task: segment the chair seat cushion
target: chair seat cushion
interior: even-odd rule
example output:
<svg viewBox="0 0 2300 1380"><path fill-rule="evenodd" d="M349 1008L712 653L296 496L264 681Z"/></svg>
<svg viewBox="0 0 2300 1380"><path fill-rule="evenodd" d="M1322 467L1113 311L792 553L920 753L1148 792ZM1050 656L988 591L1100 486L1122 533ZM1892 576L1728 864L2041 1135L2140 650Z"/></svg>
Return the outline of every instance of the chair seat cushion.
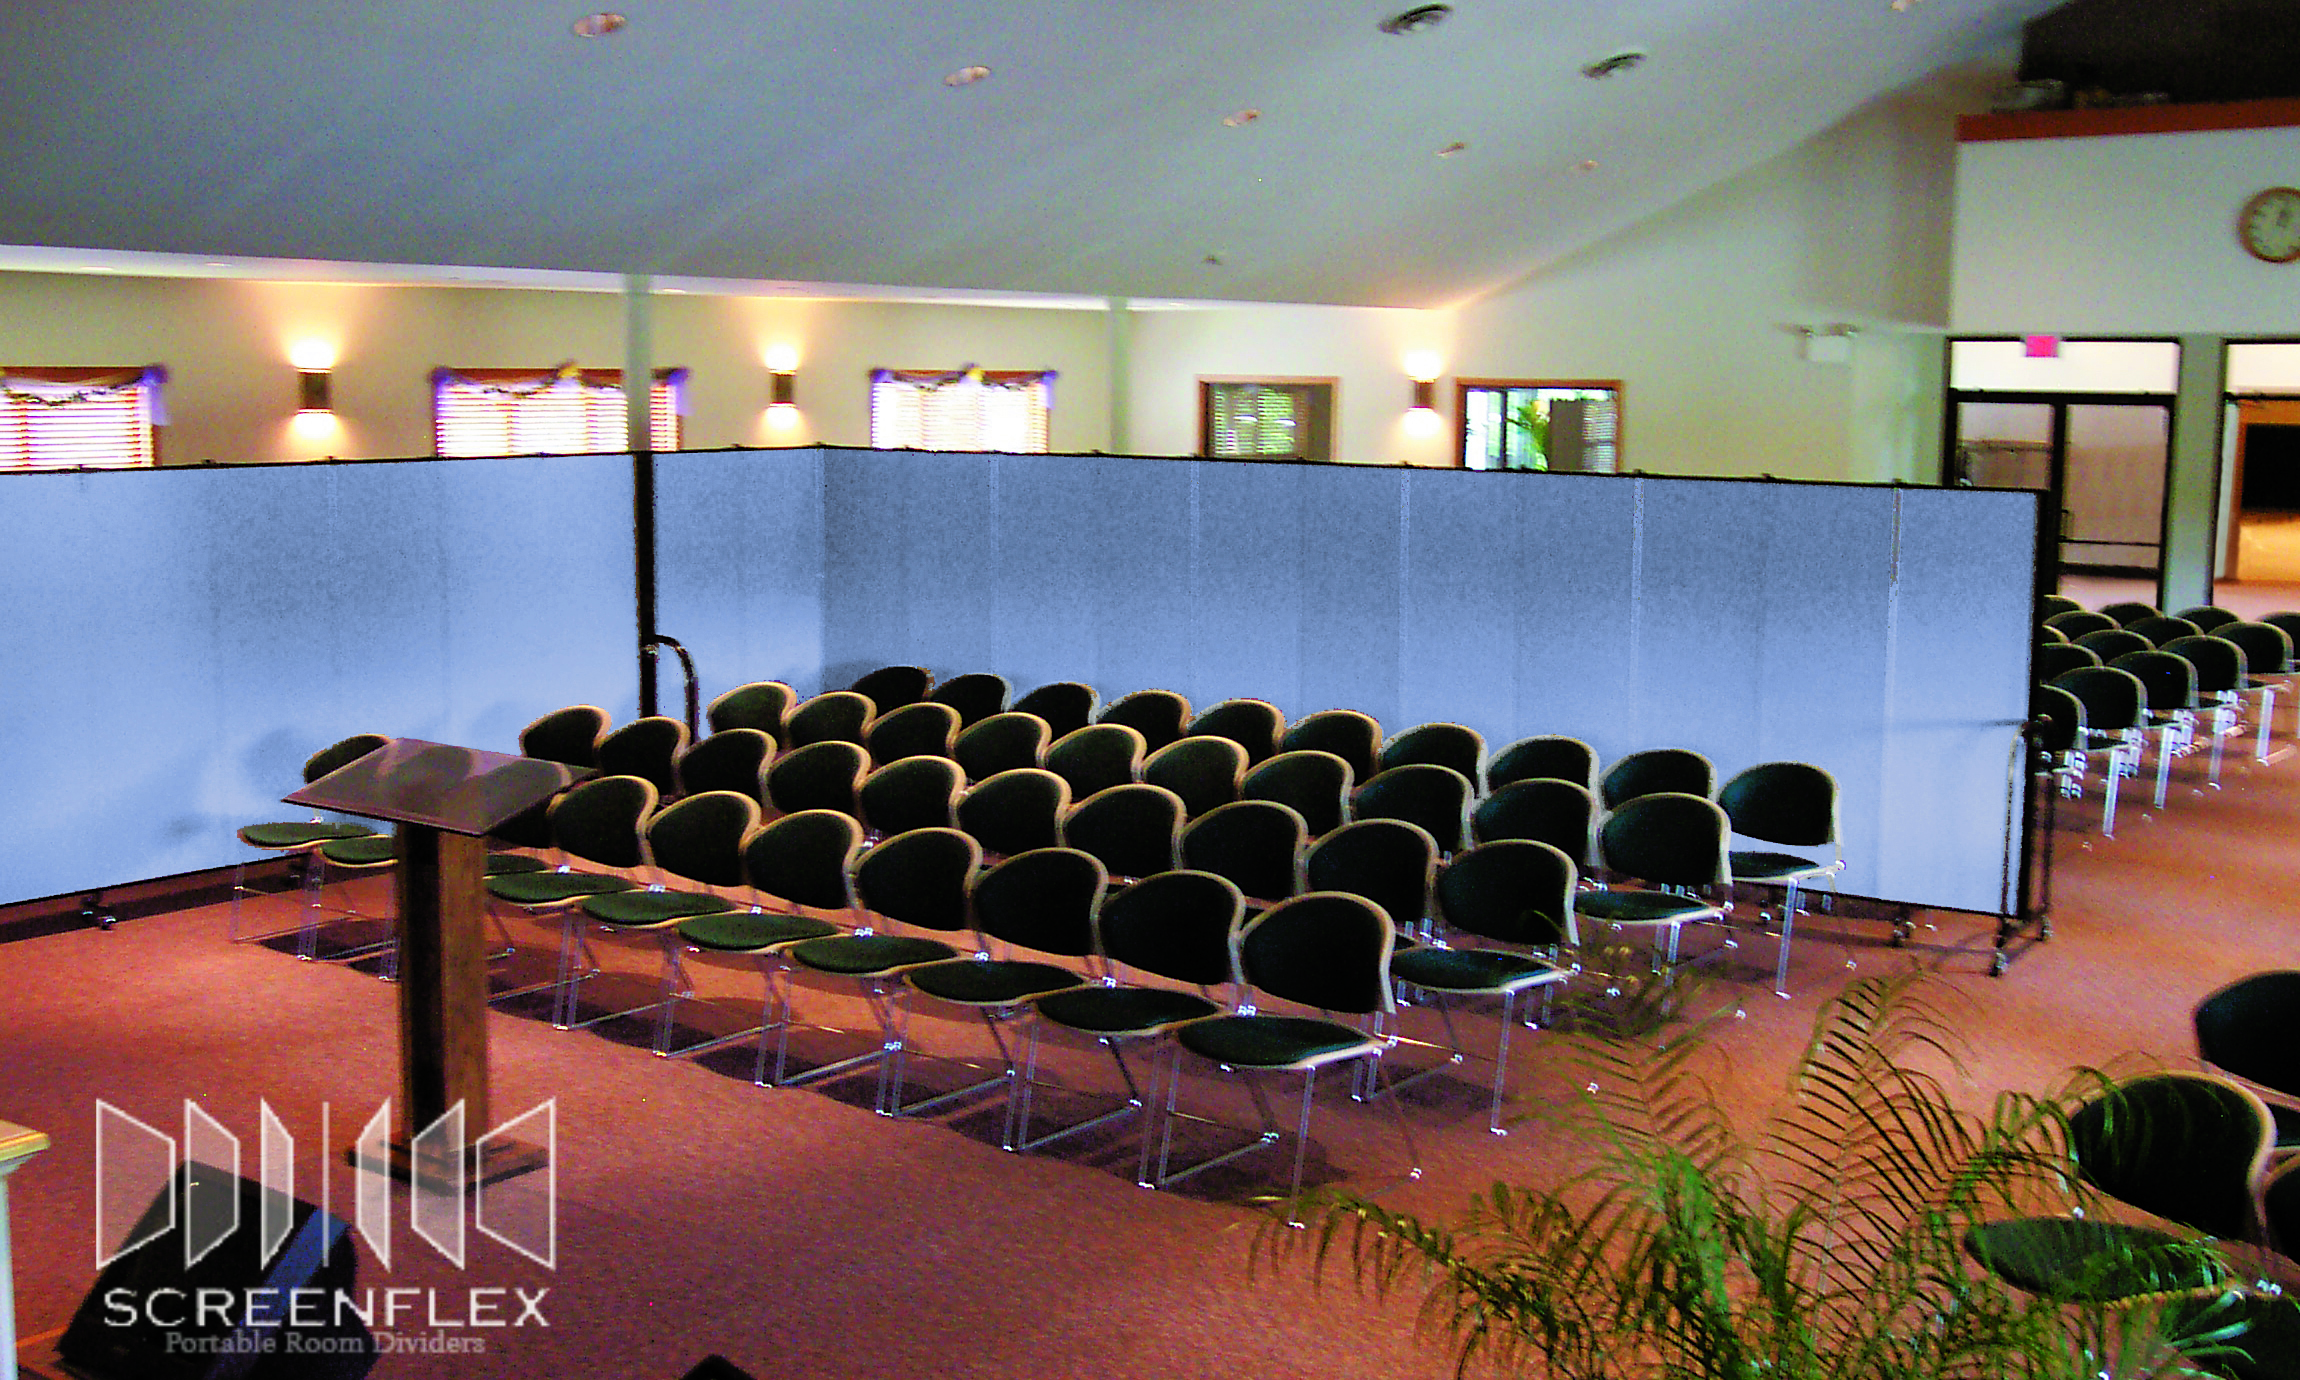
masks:
<svg viewBox="0 0 2300 1380"><path fill-rule="evenodd" d="M1758 851L1735 851L1730 853L1730 869L1735 881L1775 883L1797 876L1827 871L1827 865L1814 860L1781 853Z"/></svg>
<svg viewBox="0 0 2300 1380"><path fill-rule="evenodd" d="M1154 988L1085 986L1044 996L1035 1003L1040 1016L1067 1028L1095 1035L1151 1034L1219 1014L1219 1005L1195 994Z"/></svg>
<svg viewBox="0 0 2300 1380"><path fill-rule="evenodd" d="M657 891L637 889L594 896L583 902L582 908L587 916L603 923L622 926L661 926L697 916L719 913L733 908L731 901L709 894L671 890Z"/></svg>
<svg viewBox="0 0 2300 1380"><path fill-rule="evenodd" d="M238 837L249 846L266 849L287 849L308 847L331 840L354 838L374 834L374 830L366 826L347 822L303 821L262 823L245 826L238 831Z"/></svg>
<svg viewBox="0 0 2300 1380"><path fill-rule="evenodd" d="M501 876L536 873L549 870L550 865L542 859L523 854L503 852L490 852L486 858L485 870L487 876Z"/></svg>
<svg viewBox="0 0 2300 1380"><path fill-rule="evenodd" d="M596 873L550 871L491 877L484 882L489 895L512 904L534 906L566 903L586 897L634 889L638 884L622 877Z"/></svg>
<svg viewBox="0 0 2300 1380"><path fill-rule="evenodd" d="M914 969L905 974L905 981L916 990L939 999L976 1006L1006 1006L1085 984L1086 978L1056 965L1022 961L984 961L962 959Z"/></svg>
<svg viewBox="0 0 2300 1380"><path fill-rule="evenodd" d="M319 851L328 862L343 866L370 867L392 863L396 857L396 839L390 835L367 834L358 836L330 840L322 844Z"/></svg>
<svg viewBox="0 0 2300 1380"><path fill-rule="evenodd" d="M2205 1266L2174 1237L2151 1228L2064 1217L2038 1217L1989 1223L1972 1230L1965 1243L1969 1254L1994 1273L2023 1290L2055 1298L2099 1302L2200 1289L2219 1285L2225 1273Z"/></svg>
<svg viewBox="0 0 2300 1380"><path fill-rule="evenodd" d="M937 941L890 935L843 935L807 941L794 946L787 952L800 965L822 972L848 976L872 976L956 957L956 951L949 945Z"/></svg>
<svg viewBox="0 0 2300 1380"><path fill-rule="evenodd" d="M1578 893L1573 900L1576 913L1614 923L1672 923L1719 913L1718 908L1703 900L1652 890L1610 890Z"/></svg>
<svg viewBox="0 0 2300 1380"><path fill-rule="evenodd" d="M1231 1067L1283 1070L1307 1068L1380 1048L1379 1042L1358 1030L1338 1023L1301 1017L1254 1015L1217 1017L1182 1026L1175 1037L1186 1048L1200 1056Z"/></svg>
<svg viewBox="0 0 2300 1380"><path fill-rule="evenodd" d="M1434 946L1422 946L1393 954L1391 969L1393 976L1412 985L1441 991L1499 993L1564 980L1566 971L1541 960L1501 950L1442 948Z"/></svg>
<svg viewBox="0 0 2300 1380"><path fill-rule="evenodd" d="M678 926L682 938L700 948L722 952L741 953L757 952L792 943L837 935L837 928L827 921L799 915L730 911L693 918Z"/></svg>

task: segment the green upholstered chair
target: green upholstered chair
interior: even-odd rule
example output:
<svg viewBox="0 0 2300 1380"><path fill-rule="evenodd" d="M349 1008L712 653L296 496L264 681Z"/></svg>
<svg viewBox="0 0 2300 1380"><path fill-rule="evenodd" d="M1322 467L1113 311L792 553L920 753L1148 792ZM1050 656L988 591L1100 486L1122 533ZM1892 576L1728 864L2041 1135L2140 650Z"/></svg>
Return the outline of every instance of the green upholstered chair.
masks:
<svg viewBox="0 0 2300 1380"><path fill-rule="evenodd" d="M2039 605L2042 617L2047 620L2059 614L2083 611L2082 605L2075 600L2058 594L2049 594L2042 597Z"/></svg>
<svg viewBox="0 0 2300 1380"><path fill-rule="evenodd" d="M877 668L857 678L847 689L870 698L878 713L885 713L927 699L934 686L934 676L923 666L890 665Z"/></svg>
<svg viewBox="0 0 2300 1380"><path fill-rule="evenodd" d="M1076 803L1062 819L1062 845L1092 854L1103 864L1113 885L1181 867L1180 838L1186 814L1183 800L1167 788L1145 783L1132 783L1107 788Z"/></svg>
<svg viewBox="0 0 2300 1380"><path fill-rule="evenodd" d="M763 779L768 804L781 813L794 813L808 809L834 809L860 818L859 789L868 769L869 755L861 745L843 740L828 740L796 748L768 767Z"/></svg>
<svg viewBox="0 0 2300 1380"><path fill-rule="evenodd" d="M1511 743L1492 756L1487 766L1484 790L1490 795L1519 780L1552 779L1576 783L1594 796L1598 788L1598 758L1594 748L1585 741L1566 735L1533 735Z"/></svg>
<svg viewBox="0 0 2300 1380"><path fill-rule="evenodd" d="M1559 962L1560 946L1578 943L1572 904L1579 872L1569 855L1546 843L1515 839L1482 844L1455 855L1438 874L1434 892L1437 941L1394 952L1391 974L1410 991L1420 991L1439 1011L1447 1039L1447 1062L1397 1079L1397 1088L1464 1061L1468 1056L1455 1024L1453 1006L1460 999L1500 999L1501 1007L1488 1127L1495 1136L1507 1134L1501 1118L1507 1080L1509 1048L1520 995L1532 990L1548 991L1566 980L1569 970Z"/></svg>
<svg viewBox="0 0 2300 1380"><path fill-rule="evenodd" d="M1105 898L1095 918L1096 942L1104 976L1099 982L1039 997L1013 1119L1013 1148L1025 1152L1151 1109L1156 1086L1145 1087L1126 1057L1129 1048L1158 1041L1187 1023L1223 1013L1213 990L1226 987L1232 978L1231 940L1244 915L1244 898L1227 878L1204 871L1180 870L1154 875ZM1042 1036L1050 1027L1091 1038L1112 1054L1126 1097L1113 1108L1037 1135L1031 1134L1039 1084L1037 1073ZM1143 1116L1136 1170L1138 1182L1147 1182L1151 1117ZM1126 981L1136 974L1198 989L1183 992L1166 985Z"/></svg>
<svg viewBox="0 0 2300 1380"><path fill-rule="evenodd" d="M2300 1299L2273 1286L2266 1288L2211 1290L2171 1300L2162 1316L2162 1333L2175 1341L2187 1363L2198 1373L2233 1380L2300 1380Z"/></svg>
<svg viewBox="0 0 2300 1380"><path fill-rule="evenodd" d="M1182 799L1187 818L1195 818L1221 805L1236 801L1248 763L1248 750L1229 737L1186 735L1148 755L1142 768L1142 781L1169 789Z"/></svg>
<svg viewBox="0 0 2300 1380"><path fill-rule="evenodd" d="M598 767L598 743L606 736L609 717L606 711L596 706L579 704L552 711L532 721L519 734L521 755L575 766Z"/></svg>
<svg viewBox="0 0 2300 1380"><path fill-rule="evenodd" d="M1023 1061L1008 1036L1006 1027L1033 1011L1033 1002L1050 994L1086 986L1091 979L1072 965L1013 955L1015 949L1084 966L1095 956L1094 922L1107 879L1100 861L1079 850L1058 847L1022 853L975 874L969 890L969 915L977 949L971 956L907 969L903 980L915 995L972 1011L983 1023L1000 1058L999 1071L973 1084L906 1102L907 1035L893 1056L890 1107L895 1116L929 1111L991 1088L1003 1087L1007 1093L1002 1143L1009 1150L1017 1147Z"/></svg>
<svg viewBox="0 0 2300 1380"><path fill-rule="evenodd" d="M2252 974L2228 984L2204 998L2193 1011L2193 1024L2199 1056L2206 1065L2276 1094L2280 1101L2266 1101L2274 1126L2277 1151L2300 1149L2300 970L2275 970ZM2300 1249L2300 1235L2280 1242L2288 1254Z"/></svg>
<svg viewBox="0 0 2300 1380"><path fill-rule="evenodd" d="M1083 799L1109 787L1138 781L1148 748L1140 731L1128 725L1098 722L1058 738L1049 746L1044 760L1046 768L1065 778L1075 798Z"/></svg>
<svg viewBox="0 0 2300 1380"><path fill-rule="evenodd" d="M1076 681L1059 681L1040 686L1013 703L1012 710L1034 714L1048 724L1052 738L1056 740L1091 723L1099 702L1099 693L1091 686Z"/></svg>
<svg viewBox="0 0 2300 1380"><path fill-rule="evenodd" d="M779 681L761 681L738 686L713 699L706 710L706 722L714 733L736 728L753 729L764 733L779 746L783 740L787 718L799 700L790 686Z"/></svg>
<svg viewBox="0 0 2300 1380"><path fill-rule="evenodd" d="M1471 835L1476 843L1515 839L1539 841L1559 849L1575 861L1577 867L1587 866L1594 853L1598 811L1592 791L1576 781L1539 777L1508 782L1480 801L1471 816Z"/></svg>
<svg viewBox="0 0 2300 1380"><path fill-rule="evenodd" d="M2149 648L2108 659L2108 666L2134 674L2143 685L2147 711L2147 725L2156 739L2157 778L2153 804L2161 810L2167 798L2170 758L2187 753L2195 734L2197 699L2196 667L2182 656Z"/></svg>
<svg viewBox="0 0 2300 1380"><path fill-rule="evenodd" d="M2103 613L2080 608L2047 615L2043 625L2054 628L2073 640L2095 631L2114 629L2121 626L2115 618Z"/></svg>
<svg viewBox="0 0 2300 1380"><path fill-rule="evenodd" d="M1103 709L1097 722L1131 727L1143 736L1146 755L1185 736L1193 713L1188 699L1176 692L1160 689L1144 689L1127 694Z"/></svg>
<svg viewBox="0 0 2300 1380"><path fill-rule="evenodd" d="M1306 891L1344 891L1367 898L1394 920L1401 943L1424 927L1431 908L1431 897L1439 855L1435 841L1422 827L1399 819L1358 820L1319 839L1304 857L1304 887Z"/></svg>
<svg viewBox="0 0 2300 1380"><path fill-rule="evenodd" d="M928 695L931 702L948 705L959 714L962 729L971 727L984 720L1007 711L1012 698L1012 687L1004 676L988 672L970 672L937 683Z"/></svg>
<svg viewBox="0 0 2300 1380"><path fill-rule="evenodd" d="M2263 622L2240 622L2221 625L2214 634L2236 644L2246 655L2247 681L2242 697L2255 702L2255 761L2267 761L2278 692L2290 693L2294 645L2284 630Z"/></svg>
<svg viewBox="0 0 2300 1380"><path fill-rule="evenodd" d="M1356 788L1351 801L1351 814L1354 819L1403 819L1418 825L1428 832L1443 855L1459 851L1469 843L1469 817L1475 790L1472 779L1450 767L1432 763L1406 763L1386 768Z"/></svg>
<svg viewBox="0 0 2300 1380"><path fill-rule="evenodd" d="M1285 725L1284 715L1273 703L1255 698L1236 698L1223 701L1197 714L1188 727L1187 736L1213 736L1231 739L1246 750L1249 765L1257 765L1277 754Z"/></svg>
<svg viewBox="0 0 2300 1380"><path fill-rule="evenodd" d="M764 804L763 770L775 751L774 739L761 729L736 727L718 730L693 745L678 758L676 766L681 793L692 794L716 790L733 790Z"/></svg>
<svg viewBox="0 0 2300 1380"><path fill-rule="evenodd" d="M777 1085L801 1085L872 1067L878 1076L873 1110L892 1117L893 1060L905 1037L902 975L907 969L958 957L952 943L926 935L957 936L969 927L968 889L982 857L974 839L955 829L922 829L891 837L863 853L854 863L851 883L865 922L850 933L804 940L785 949L794 973L857 986L879 1028L875 1046L859 1054L791 1074L787 1072L789 1023L782 1030L776 1059Z"/></svg>
<svg viewBox="0 0 2300 1380"><path fill-rule="evenodd" d="M295 879L303 894L303 914L299 926L307 935L317 923L326 863L316 855L323 844L331 841L376 835L373 827L357 821L328 819L316 813L308 820L257 823L239 828L237 838L248 847L291 858ZM310 755L301 768L302 782L307 785L387 745L390 740L379 734L357 734L340 740ZM255 933L244 932L243 899L250 891L246 879L247 862L243 860L234 867L230 928L232 940L267 938L286 933L284 929Z"/></svg>
<svg viewBox="0 0 2300 1380"><path fill-rule="evenodd" d="M2294 647L2300 650L2300 611L2279 611L2263 615L2258 621L2274 626L2285 632Z"/></svg>
<svg viewBox="0 0 2300 1380"><path fill-rule="evenodd" d="M1011 711L987 717L960 732L952 752L970 780L979 782L1006 770L1042 767L1053 736L1046 721L1029 712Z"/></svg>
<svg viewBox="0 0 2300 1380"><path fill-rule="evenodd" d="M1264 800L1286 805L1301 815L1312 837L1321 837L1349 822L1349 797L1356 778L1351 765L1339 755L1319 749L1297 749L1285 751L1249 771L1239 786L1241 800Z"/></svg>
<svg viewBox="0 0 2300 1380"><path fill-rule="evenodd" d="M680 793L675 763L689 744L689 733L683 721L660 715L637 718L603 737L598 744L598 766L601 774L638 776L648 780L665 799Z"/></svg>
<svg viewBox="0 0 2300 1380"><path fill-rule="evenodd" d="M1256 911L1303 891L1303 860L1308 844L1307 827L1298 812L1275 801L1247 800L1220 806L1188 824L1182 835L1182 866L1187 869L1218 875L1233 884Z"/></svg>
<svg viewBox="0 0 2300 1380"><path fill-rule="evenodd" d="M1821 767L1801 762L1770 762L1754 765L1736 774L1718 791L1718 803L1728 818L1732 833L1745 840L1809 851L1792 854L1768 848L1732 850L1728 858L1735 883L1782 889L1775 991L1784 997L1791 944L1801 893L1818 884L1832 887L1843 868L1838 788L1833 776Z"/></svg>
<svg viewBox="0 0 2300 1380"><path fill-rule="evenodd" d="M1967 1233L1966 1248L1978 1263L2017 1288L2074 1303L2135 1302L2201 1292L2217 1295L2232 1279L2183 1240L2152 1227L2094 1220L2088 1217L2035 1217L1986 1222Z"/></svg>
<svg viewBox="0 0 2300 1380"><path fill-rule="evenodd" d="M1632 752L1617 760L1601 777L1598 795L1606 810L1614 810L1628 800L1647 794L1671 792L1713 797L1716 792L1717 775L1712 761L1699 752L1681 748L1655 748Z"/></svg>
<svg viewBox="0 0 2300 1380"><path fill-rule="evenodd" d="M2121 778L2136 774L2144 747L2148 718L2146 689L2138 678L2127 671L2105 666L2074 670L2055 677L2050 686L2070 693L2083 709L2083 731L2078 745L2070 750L2086 763L2096 757L2104 759L2102 834L2112 838ZM2081 785L2082 773L2075 780Z"/></svg>
<svg viewBox="0 0 2300 1380"><path fill-rule="evenodd" d="M2178 638L2201 635L2203 629L2189 620L2168 615L2159 615L2137 620L2123 628L2145 638L2153 645L2159 648Z"/></svg>
<svg viewBox="0 0 2300 1380"><path fill-rule="evenodd" d="M1178 1095L1186 1055L1233 1076L1301 1075L1302 1093L1288 1200L1298 1200L1306 1161L1317 1074L1327 1066L1359 1062L1368 1072L1360 1081L1382 1091L1381 1058L1391 1046L1385 1023L1396 1012L1391 972L1394 926L1378 905L1359 896L1337 892L1311 892L1282 902L1236 929L1232 942L1233 976L1245 998L1232 1013L1185 1023L1174 1032L1175 1053L1168 1084L1157 1171L1145 1180L1160 1188L1282 1141L1284 1134L1257 1087L1254 1101L1263 1124L1248 1140L1177 1169L1172 1162L1174 1126L1181 1118ZM1420 1175L1418 1150L1395 1098L1384 1096L1406 1147L1414 1179ZM1300 1016L1269 1007L1273 1001L1319 1013Z"/></svg>
<svg viewBox="0 0 2300 1380"><path fill-rule="evenodd" d="M2186 620L2207 634L2224 625L2242 621L2242 615L2222 607L2210 605L2188 607L2177 611L2173 616Z"/></svg>
<svg viewBox="0 0 2300 1380"><path fill-rule="evenodd" d="M1667 971L1674 971L1679 955L1682 928L1689 923L1722 923L1726 905L1699 894L1709 890L1727 896L1734 881L1729 862L1729 824L1724 811L1713 800L1686 792L1662 791L1626 799L1604 820L1599 831L1599 858L1611 879L1634 879L1647 885L1632 888L1614 885L1575 896L1576 914L1599 924L1652 931Z"/></svg>
<svg viewBox="0 0 2300 1380"><path fill-rule="evenodd" d="M2155 644L2139 633L2121 627L2085 633L2073 640L2075 645L2089 648L2102 658L2104 664L2112 664L2117 658L2135 652L2153 650Z"/></svg>
<svg viewBox="0 0 2300 1380"><path fill-rule="evenodd" d="M1392 737L1383 747L1375 774L1405 765L1438 765L1451 768L1474 785L1484 779L1486 745L1482 734L1464 725L1447 722L1434 722L1414 726ZM1358 779L1361 791L1371 778L1361 775Z"/></svg>
<svg viewBox="0 0 2300 1380"><path fill-rule="evenodd" d="M1378 771L1384 734L1377 719L1358 711L1338 708L1316 712L1292 723L1281 736L1280 753L1308 750L1325 752L1337 756L1350 766L1354 782L1368 779Z"/></svg>
<svg viewBox="0 0 2300 1380"><path fill-rule="evenodd" d="M2047 626L2039 625L2035 630L2034 642L2039 645L2068 643L2070 639L2058 629Z"/></svg>
<svg viewBox="0 0 2300 1380"><path fill-rule="evenodd" d="M2032 668L2035 680L2039 683L2047 683L2071 670L2104 664L2097 653L2088 648L2065 642L2037 645L2032 654Z"/></svg>
<svg viewBox="0 0 2300 1380"><path fill-rule="evenodd" d="M491 905L507 906L535 916L556 915L562 923L556 973L552 982L498 991L490 999L500 1000L549 986L554 991L553 1024L563 1030L576 988L600 971L584 937L580 903L591 896L636 888L641 883L633 876L646 862L641 830L660 800L652 784L640 777L606 776L585 780L552 799L546 811L553 846L563 861L552 870L487 877L485 886Z"/></svg>
<svg viewBox="0 0 2300 1380"><path fill-rule="evenodd" d="M674 1050L672 1043L681 1006L695 995L681 956L684 945L678 926L690 919L737 909L734 893L746 884L742 846L760 825L760 806L751 796L729 790L692 795L662 808L649 818L642 831L648 866L655 880L644 888L592 896L581 902L582 915L612 933L646 933L660 946L659 994L654 1002L578 1021L572 992L564 1008L568 1025L585 1026L651 1011L658 1013L653 1049L657 1057L703 1052L759 1033L759 1027L704 1039Z"/></svg>
<svg viewBox="0 0 2300 1380"><path fill-rule="evenodd" d="M2200 634L2167 640L2159 649L2188 661L2193 671L2198 725L2210 739L2211 751L2208 780L2213 789L2219 787L2225 741L2243 732L2242 701L2250 682L2245 654L2239 644L2217 636Z"/></svg>
<svg viewBox="0 0 2300 1380"><path fill-rule="evenodd" d="M794 708L786 719L781 742L788 751L821 742L841 741L862 745L867 726L881 711L867 695L851 691L827 691L809 699Z"/></svg>
<svg viewBox="0 0 2300 1380"><path fill-rule="evenodd" d="M1073 802L1070 787L1063 778L1042 768L1023 767L1007 770L983 779L965 792L957 804L958 827L977 840L986 855L1009 856L1041 848L1060 846L1061 821Z"/></svg>
<svg viewBox="0 0 2300 1380"><path fill-rule="evenodd" d="M875 763L882 766L912 756L951 758L960 727L959 711L948 705L929 701L911 704L881 714L865 729L865 745Z"/></svg>
<svg viewBox="0 0 2300 1380"><path fill-rule="evenodd" d="M860 816L867 829L878 836L890 836L918 828L956 828L956 805L964 789L963 775L956 761L936 756L909 756L876 769L863 780L859 790Z"/></svg>
<svg viewBox="0 0 2300 1380"><path fill-rule="evenodd" d="M2127 627L2146 619L2163 616L2163 611L2158 607L2143 601L2121 601L2105 605L2100 609L2100 613L2116 621L2120 626Z"/></svg>

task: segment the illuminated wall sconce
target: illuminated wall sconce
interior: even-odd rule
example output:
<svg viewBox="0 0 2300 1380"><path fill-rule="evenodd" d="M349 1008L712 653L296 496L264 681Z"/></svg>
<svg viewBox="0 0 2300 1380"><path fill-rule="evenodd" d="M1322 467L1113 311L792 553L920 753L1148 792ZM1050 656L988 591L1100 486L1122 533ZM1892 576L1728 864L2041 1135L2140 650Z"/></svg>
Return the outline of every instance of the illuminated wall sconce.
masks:
<svg viewBox="0 0 2300 1380"><path fill-rule="evenodd" d="M1417 351L1407 356L1406 370L1412 382L1411 404L1405 416L1407 433L1417 437L1434 436L1442 430L1443 423L1437 408L1437 378L1443 368L1443 362L1433 351Z"/></svg>
<svg viewBox="0 0 2300 1380"><path fill-rule="evenodd" d="M301 369L299 373L299 414L332 414L331 387L331 372L325 369Z"/></svg>
<svg viewBox="0 0 2300 1380"><path fill-rule="evenodd" d="M770 406L783 407L795 407L795 372L779 371L770 374Z"/></svg>

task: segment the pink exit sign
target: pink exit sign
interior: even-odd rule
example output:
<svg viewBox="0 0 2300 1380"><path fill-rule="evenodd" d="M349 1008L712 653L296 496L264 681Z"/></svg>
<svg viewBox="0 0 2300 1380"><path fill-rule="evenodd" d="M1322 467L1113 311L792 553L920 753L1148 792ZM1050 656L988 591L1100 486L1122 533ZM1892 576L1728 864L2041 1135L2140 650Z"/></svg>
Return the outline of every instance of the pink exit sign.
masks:
<svg viewBox="0 0 2300 1380"><path fill-rule="evenodd" d="M2060 340L2057 336L2047 335L2028 335L2023 337L2025 356L2032 358L2057 358L2059 354Z"/></svg>

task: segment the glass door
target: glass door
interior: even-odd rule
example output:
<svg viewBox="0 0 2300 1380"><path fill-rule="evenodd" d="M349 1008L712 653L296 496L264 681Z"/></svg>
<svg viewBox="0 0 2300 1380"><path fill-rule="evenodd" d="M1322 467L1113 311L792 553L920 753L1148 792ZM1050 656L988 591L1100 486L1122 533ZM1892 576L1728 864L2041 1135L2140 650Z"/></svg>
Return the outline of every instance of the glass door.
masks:
<svg viewBox="0 0 2300 1380"><path fill-rule="evenodd" d="M2114 581L2144 580L2151 588L2117 592L2152 603L2161 568L2165 481L2169 457L2170 407L2165 402L1953 393L1955 434L1947 482L1970 487L2044 489L2050 509L2059 513L2057 563L2062 571ZM2097 601L2100 589L2087 590Z"/></svg>

